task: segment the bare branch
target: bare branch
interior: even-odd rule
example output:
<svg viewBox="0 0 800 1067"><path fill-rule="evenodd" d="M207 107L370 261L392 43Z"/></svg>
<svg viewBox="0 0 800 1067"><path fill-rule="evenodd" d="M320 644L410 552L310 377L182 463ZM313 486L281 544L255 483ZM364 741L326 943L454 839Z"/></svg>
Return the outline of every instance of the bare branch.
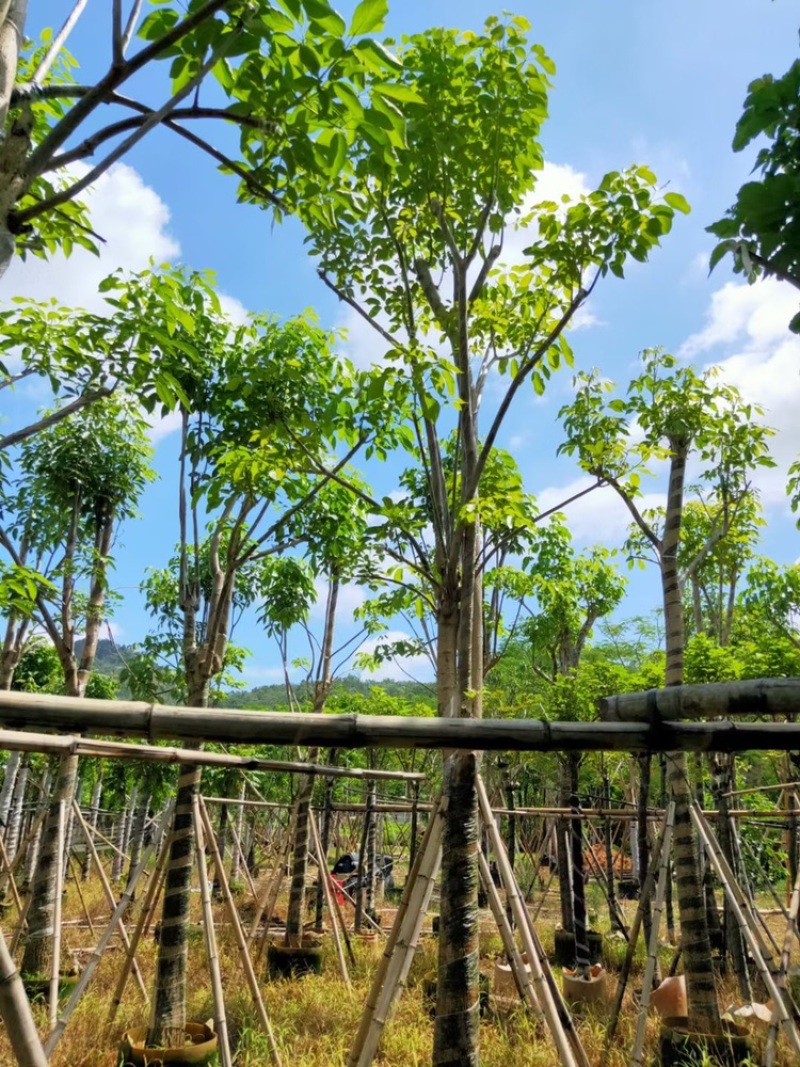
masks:
<svg viewBox="0 0 800 1067"><path fill-rule="evenodd" d="M75 4L57 35L53 39L47 51L34 72L29 84L32 90L39 89L47 76L58 54L64 46L69 35L79 19L86 5L87 0L75 0Z"/></svg>
<svg viewBox="0 0 800 1067"><path fill-rule="evenodd" d="M404 348L388 331L377 322L362 305L339 288L328 276L324 271L320 270L318 274L323 283L342 301L349 306L376 330L379 335L395 350L403 352Z"/></svg>
<svg viewBox="0 0 800 1067"><path fill-rule="evenodd" d="M120 44L120 49L123 59L129 45L137 23L142 6L143 0L135 0L130 13Z"/></svg>

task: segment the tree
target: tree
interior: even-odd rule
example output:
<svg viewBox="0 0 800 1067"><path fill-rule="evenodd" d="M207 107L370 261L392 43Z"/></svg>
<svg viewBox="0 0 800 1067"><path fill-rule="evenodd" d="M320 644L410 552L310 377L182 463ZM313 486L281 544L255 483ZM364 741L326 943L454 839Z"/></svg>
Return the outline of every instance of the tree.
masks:
<svg viewBox="0 0 800 1067"><path fill-rule="evenodd" d="M377 143L367 132L353 143L353 174L341 178L339 195L304 211L324 282L375 329L386 349L382 386L407 415L413 435L408 451L424 472L433 517L430 552L412 529L403 528L404 509L388 503L380 510L404 540L404 563L427 584L436 616L439 714L470 716L481 714L482 606L479 503L481 481L508 408L527 381L541 394L551 373L571 357L564 331L604 274L622 275L628 255L643 260L670 228L675 210L688 210L682 197L668 192L665 202L653 201L654 175L645 167L607 174L596 191L574 203L535 203L537 174L544 163L540 137L553 65L540 46L528 46L526 19L489 19L482 34L437 30L404 41L395 85L382 91L388 107L402 105L407 117L406 143ZM434 1063L478 1063L477 807L475 754L448 754L444 769L444 792L448 802L443 841L442 910ZM489 373L504 379L504 389L482 440L479 435L478 412ZM531 238L521 264L501 267L505 229L522 228ZM444 461L445 443L455 426L457 446L451 471Z"/></svg>
<svg viewBox="0 0 800 1067"><path fill-rule="evenodd" d="M755 420L763 413L756 405L746 402L733 387L717 382L714 370L700 375L657 349L643 352L643 372L630 383L625 398L609 398L613 385L594 374L578 376L578 391L574 401L560 412L568 435L559 450L577 456L581 467L615 490L630 512L635 526L630 552L637 557L646 549L660 570L666 639L666 686L682 684L685 641L683 591L688 576L729 532L738 504L750 493L749 474L754 468L774 465L766 449L770 431ZM674 847L683 952L691 1023L697 1032L718 1033L721 1025L714 978L697 849L689 812L691 798L685 753L675 752L668 754L668 778L675 805ZM702 466L701 481L723 506L692 559L684 561L683 573L679 568L687 461L693 454ZM666 507L662 514L644 511L638 504L643 476L654 461L667 462Z"/></svg>
<svg viewBox="0 0 800 1067"><path fill-rule="evenodd" d="M75 243L94 250L97 238L78 196L117 161L125 156L152 130L161 125L210 156L221 169L239 177L239 199L275 210L279 217L293 207L297 173L309 173L322 184L345 164L355 109L377 140L400 135L395 114L361 104L365 71L390 73L395 64L390 54L365 35L381 29L387 4L368 0L359 3L348 26L326 0L300 0L272 5L238 0L197 0L189 7L162 5L142 16L142 3L132 0L124 18L122 0L114 5L108 70L94 85L74 83L74 61L64 46L86 3L76 0L60 32L20 58L27 0L10 0L0 24L0 123L4 129L0 157L0 271L4 270L14 252L46 255L61 247L67 254ZM239 132L239 153L232 157L220 151L196 129L211 122L232 126ZM128 94L128 86L144 71L158 88L156 102L151 105ZM97 159L84 173L76 172L74 164L87 159ZM145 43L130 56L135 35Z"/></svg>
<svg viewBox="0 0 800 1067"><path fill-rule="evenodd" d="M757 139L765 137L768 143L759 149L753 169L760 172L760 179L747 182L739 189L736 201L723 218L708 227L708 231L721 239L711 255L711 270L728 253L732 253L734 272L744 274L751 284L761 275L776 277L800 289L800 60L796 60L782 78L767 74L750 83L743 113L737 124L732 150L740 152ZM800 310L788 324L793 332L800 333Z"/></svg>

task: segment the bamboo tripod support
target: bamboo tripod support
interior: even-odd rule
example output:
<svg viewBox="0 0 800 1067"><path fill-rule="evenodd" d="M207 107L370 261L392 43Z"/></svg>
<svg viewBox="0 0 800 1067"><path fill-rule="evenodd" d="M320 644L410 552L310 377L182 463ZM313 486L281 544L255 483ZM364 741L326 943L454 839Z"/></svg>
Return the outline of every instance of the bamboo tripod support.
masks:
<svg viewBox="0 0 800 1067"><path fill-rule="evenodd" d="M200 886L200 891L204 920L204 930L207 960L210 977L220 1060L223 1067L232 1067L232 1061L216 935L205 853L206 837L210 846L212 834L207 834L200 814L198 797L196 793L192 798L192 815L194 827L196 859Z"/></svg>
<svg viewBox="0 0 800 1067"><path fill-rule="evenodd" d="M91 838L88 826L85 822L76 801L73 801L74 812L83 833L102 886L103 892L108 906L112 913L116 906L116 901L101 861ZM132 968L145 1003L149 1005L149 997L138 964L134 957ZM120 919L119 926L120 935L126 949L130 951L130 942L125 924Z"/></svg>
<svg viewBox="0 0 800 1067"><path fill-rule="evenodd" d="M643 920L644 910L644 901L653 891L657 872L664 855L664 843L666 836L666 820L659 833L659 837L653 850L645 881L641 888L640 897L634 919L630 929L629 940L618 982L615 997L607 1027L603 1056L605 1060L616 1032L622 1004Z"/></svg>
<svg viewBox="0 0 800 1067"><path fill-rule="evenodd" d="M532 984L529 973L514 939L513 932L496 887L492 879L489 866L483 853L479 850L478 855L480 875L494 917L500 931L504 946L519 993L524 1002L539 1019L543 1018L543 1013Z"/></svg>
<svg viewBox="0 0 800 1067"><path fill-rule="evenodd" d="M588 1062L572 1025L572 1021L551 974L548 962L531 922L530 916L520 894L488 797L483 781L478 774L476 781L480 811L494 850L501 879L524 947L527 954L537 999L541 1006L545 1020L556 1045L562 1067L589 1067Z"/></svg>
<svg viewBox="0 0 800 1067"><path fill-rule="evenodd" d="M25 1067L48 1067L48 1058L43 1050L22 981L1 931L0 932L0 1015L6 1030L16 1062Z"/></svg>
<svg viewBox="0 0 800 1067"><path fill-rule="evenodd" d="M233 929L240 958L248 986L259 1021L267 1040L272 1058L277 1067L281 1067L281 1058L249 954L244 933L216 839L213 833L209 817L202 798L198 798L198 808L206 838L210 847L215 869L222 891L229 920Z"/></svg>
<svg viewBox="0 0 800 1067"><path fill-rule="evenodd" d="M81 974L78 982L58 1021L52 1026L45 1045L46 1055L51 1056L61 1037L71 1016L91 979L103 953L133 898L136 887L150 859L155 843L155 838L144 851L136 868L131 874L124 892L119 901L88 962Z"/></svg>
<svg viewBox="0 0 800 1067"><path fill-rule="evenodd" d="M64 851L66 827L66 802L62 799L59 803L55 857L55 884L53 910L52 966L49 995L49 1024L52 1031L57 1022L59 981L60 975L64 860Z"/></svg>
<svg viewBox="0 0 800 1067"><path fill-rule="evenodd" d="M675 804L672 800L668 807L665 825L665 830L658 867L658 880L652 914L652 921L643 981L643 987L637 1022L635 1039L631 1059L631 1067L641 1067L646 1032L647 1014L651 997L653 981L656 970L659 932L664 905L669 871L671 842L675 815Z"/></svg>
<svg viewBox="0 0 800 1067"><path fill-rule="evenodd" d="M395 920L369 993L356 1037L347 1061L348 1067L369 1067L375 1056L385 1024L408 976L424 918L432 893L441 858L441 841L446 800L440 800L434 804L424 839L407 880Z"/></svg>
<svg viewBox="0 0 800 1067"><path fill-rule="evenodd" d="M695 802L690 808L690 813L697 832L706 848L708 857L720 880L732 910L767 989L773 1000L782 1025L793 1048L800 1055L800 1035L794 1022L787 1009L782 993L765 961L762 951L763 943L760 939L750 903L743 895L717 842L701 811Z"/></svg>

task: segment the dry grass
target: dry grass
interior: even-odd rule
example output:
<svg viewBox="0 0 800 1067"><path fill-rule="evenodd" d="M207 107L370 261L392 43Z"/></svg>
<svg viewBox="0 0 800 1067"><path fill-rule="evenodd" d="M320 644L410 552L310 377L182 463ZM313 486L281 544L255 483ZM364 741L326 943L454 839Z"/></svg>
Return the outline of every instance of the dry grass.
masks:
<svg viewBox="0 0 800 1067"><path fill-rule="evenodd" d="M263 995L285 1062L295 1067L344 1067L381 948L357 942L357 965L352 974L353 992L350 996L338 975L333 947L326 944L323 974L291 982L261 981ZM120 940L115 937L112 949L105 955L52 1060L53 1067L117 1067L117 1043L124 1029L147 1022L147 1009L132 978L112 1029L105 1024L122 959ZM410 973L408 985L385 1032L377 1062L385 1067L410 1067L430 1063L433 1028L422 993L422 978L435 973L437 940L426 935ZM483 1019L481 1031L482 1065L493 1067L555 1067L559 1061L550 1035L520 1007L505 1016ZM229 1025L237 1067L262 1067L270 1062L267 1046L258 1026L235 949L233 937L220 908L218 934ZM188 1017L203 1021L213 1016L200 919L199 895L194 894L192 919L197 923L191 936ZM601 1063L608 1008L575 1010L576 1027L592 1065ZM628 1067L637 1014L632 992L637 983L635 971L616 1038L606 1061L608 1067ZM501 943L489 917L482 921L481 949L482 971L491 975L495 956L501 955ZM85 924L64 926L64 955L83 952L97 942ZM557 890L552 889L537 925L546 949L551 949L556 922ZM84 890L98 937L108 913L99 885L92 881ZM138 957L148 991L152 986L157 948L151 936L142 944ZM70 886L64 910L67 921L84 918L74 887ZM624 953L623 942L606 941L607 964L613 973ZM658 1028L657 1019L648 1019L648 1064L652 1059ZM0 1030L0 1067L14 1063L4 1033ZM787 1067L795 1062L782 1043L779 1047L778 1067ZM590 898L590 908L597 911L597 926L607 928L598 901ZM724 1005L736 999L730 983L720 991ZM34 1008L42 1033L46 1030L46 1009ZM636 972L641 973L643 950L639 949ZM671 949L663 951L663 965L668 966ZM629 919L635 906L628 903Z"/></svg>

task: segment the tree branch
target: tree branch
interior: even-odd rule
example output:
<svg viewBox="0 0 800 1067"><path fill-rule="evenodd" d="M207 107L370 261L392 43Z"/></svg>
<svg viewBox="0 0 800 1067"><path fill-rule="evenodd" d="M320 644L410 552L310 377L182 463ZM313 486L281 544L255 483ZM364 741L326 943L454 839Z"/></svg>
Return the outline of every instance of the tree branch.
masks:
<svg viewBox="0 0 800 1067"><path fill-rule="evenodd" d="M57 410L24 428L0 438L0 452L17 444L72 415L98 400L111 395L114 389L110 387L104 387L83 394L64 407Z"/></svg>
<svg viewBox="0 0 800 1067"><path fill-rule="evenodd" d="M318 275L325 285L342 301L350 307L375 329L378 334L394 349L400 352L405 352L404 347L362 307L360 303L340 289L328 276L325 271L319 270Z"/></svg>
<svg viewBox="0 0 800 1067"><path fill-rule="evenodd" d="M84 10L87 0L75 0L74 5L57 35L52 40L50 46L34 72L29 84L31 90L35 91L39 89L47 76L58 54L64 46L68 37Z"/></svg>

